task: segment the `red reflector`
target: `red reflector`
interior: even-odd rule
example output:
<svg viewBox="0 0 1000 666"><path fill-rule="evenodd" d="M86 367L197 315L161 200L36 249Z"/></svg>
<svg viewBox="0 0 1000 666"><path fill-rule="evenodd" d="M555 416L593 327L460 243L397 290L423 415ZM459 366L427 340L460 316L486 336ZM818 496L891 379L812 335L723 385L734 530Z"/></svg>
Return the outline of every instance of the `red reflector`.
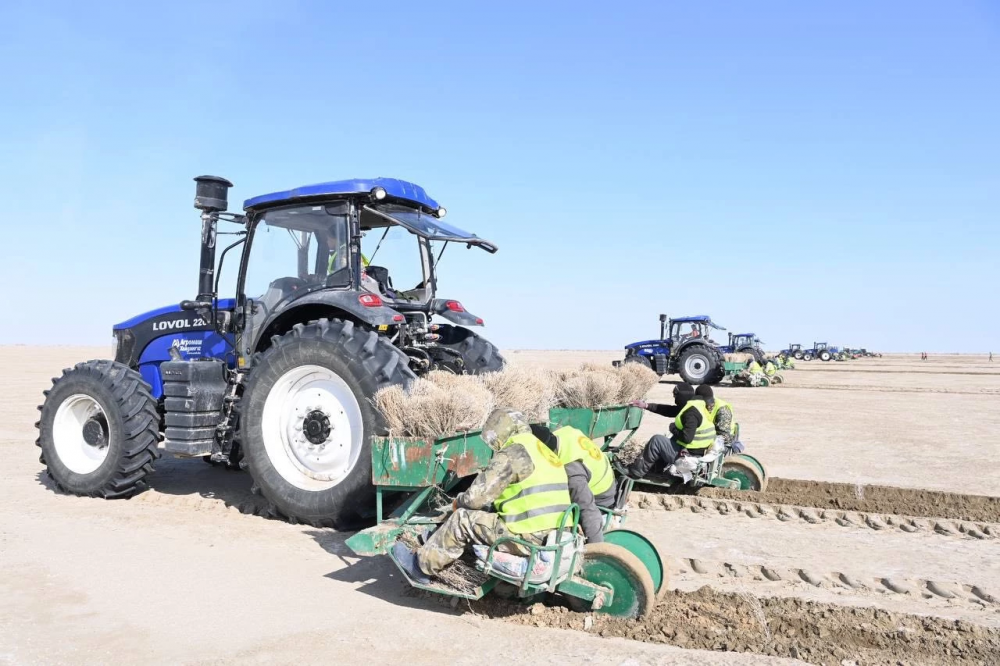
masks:
<svg viewBox="0 0 1000 666"><path fill-rule="evenodd" d="M484 320L481 318L477 318L476 321L476 323L480 325L484 325Z"/></svg>
<svg viewBox="0 0 1000 666"><path fill-rule="evenodd" d="M428 334L425 336L425 340L433 342L436 341L440 340L441 336L438 334Z"/></svg>
<svg viewBox="0 0 1000 666"><path fill-rule="evenodd" d="M456 312L465 312L464 308L460 302L452 300L446 302L446 306L448 310Z"/></svg>
<svg viewBox="0 0 1000 666"><path fill-rule="evenodd" d="M393 316L393 321L397 322L401 322L405 320L404 316L400 314L398 314Z"/></svg>
<svg viewBox="0 0 1000 666"><path fill-rule="evenodd" d="M381 307L383 303L382 299L377 295L373 294L362 294L357 298L361 304L366 307Z"/></svg>

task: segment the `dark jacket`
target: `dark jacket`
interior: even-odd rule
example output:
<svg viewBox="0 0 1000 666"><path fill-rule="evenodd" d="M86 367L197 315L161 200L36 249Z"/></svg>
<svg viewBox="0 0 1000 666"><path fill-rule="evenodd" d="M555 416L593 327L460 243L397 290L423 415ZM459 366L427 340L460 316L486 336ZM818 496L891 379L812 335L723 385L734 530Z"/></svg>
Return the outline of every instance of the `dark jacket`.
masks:
<svg viewBox="0 0 1000 666"><path fill-rule="evenodd" d="M693 441L697 430L703 420L701 414L696 410L692 409L687 411L683 414L682 421L682 429L677 432L675 426L671 425L670 431L673 436L683 443L687 444ZM675 418L680 412L685 405L668 405L664 404L650 403L647 407L648 410L659 415L670 418ZM700 397L697 396L690 399L690 401L696 400L705 401Z"/></svg>

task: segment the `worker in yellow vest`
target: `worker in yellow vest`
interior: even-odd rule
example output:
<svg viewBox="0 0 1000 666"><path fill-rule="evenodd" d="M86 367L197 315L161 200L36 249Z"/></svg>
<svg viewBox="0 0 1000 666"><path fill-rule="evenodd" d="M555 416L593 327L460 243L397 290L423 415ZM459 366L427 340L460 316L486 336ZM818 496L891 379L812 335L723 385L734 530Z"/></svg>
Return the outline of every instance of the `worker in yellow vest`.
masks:
<svg viewBox="0 0 1000 666"><path fill-rule="evenodd" d="M701 397L705 402L709 417L715 429L716 436L722 437L726 446L733 448L738 435L738 426L734 418L732 405L724 400L715 397L712 387L708 385L700 385L696 391L696 395ZM743 446L739 443L740 452Z"/></svg>
<svg viewBox="0 0 1000 666"><path fill-rule="evenodd" d="M634 479L642 478L655 468L666 469L684 452L694 455L701 455L715 442L715 428L706 408L705 400L696 394L694 387L686 383L675 385L674 394L675 406L648 404L642 401L637 401L631 404L665 416L674 416L674 421L669 425L670 438L663 435L653 435L640 454L628 467L623 470L626 475Z"/></svg>
<svg viewBox="0 0 1000 666"><path fill-rule="evenodd" d="M564 465L568 480L571 501L580 507L579 522L588 543L603 542L603 518L599 507L612 508L615 503L617 489L613 470L609 460L596 443L579 430L570 426L562 426L553 431L542 425L531 425L531 432L555 453Z"/></svg>
<svg viewBox="0 0 1000 666"><path fill-rule="evenodd" d="M416 582L427 584L430 578L461 557L466 547L475 544L492 545L502 537L513 537L542 546L547 535L558 527L571 503L566 470L556 454L531 433L531 428L521 413L511 409L498 409L491 413L483 427L482 439L495 451L490 463L473 481L470 487L455 499L452 513L415 553L400 541L392 549L396 560ZM527 549L509 542L498 549L516 555L528 556Z"/></svg>

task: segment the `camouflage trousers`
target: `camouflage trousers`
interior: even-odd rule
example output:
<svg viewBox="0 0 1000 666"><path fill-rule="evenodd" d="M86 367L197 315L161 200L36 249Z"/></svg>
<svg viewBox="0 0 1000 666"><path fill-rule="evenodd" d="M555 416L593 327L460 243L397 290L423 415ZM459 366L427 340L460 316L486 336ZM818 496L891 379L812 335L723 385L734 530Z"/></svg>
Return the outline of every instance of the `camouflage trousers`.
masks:
<svg viewBox="0 0 1000 666"><path fill-rule="evenodd" d="M544 541L545 532L516 535L509 531L499 514L483 511L458 508L448 518L417 551L417 558L420 569L427 575L434 575L461 557L466 547L472 545L491 545L502 537L516 536L524 540L541 545ZM525 556L529 555L526 549L515 544L510 544L499 547L505 552Z"/></svg>

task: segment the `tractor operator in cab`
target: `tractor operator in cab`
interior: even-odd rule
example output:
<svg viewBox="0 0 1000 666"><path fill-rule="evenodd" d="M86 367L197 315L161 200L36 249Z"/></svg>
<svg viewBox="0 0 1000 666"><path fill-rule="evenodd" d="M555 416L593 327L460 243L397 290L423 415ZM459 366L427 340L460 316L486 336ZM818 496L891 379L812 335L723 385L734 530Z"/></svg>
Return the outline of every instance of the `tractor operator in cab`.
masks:
<svg viewBox="0 0 1000 666"><path fill-rule="evenodd" d="M474 544L491 545L502 537L512 536L542 546L547 534L558 527L571 503L567 473L556 454L534 436L529 425L520 412L508 409L496 409L486 419L481 436L494 452L492 459L467 490L454 499L452 515L414 552L400 541L392 547L395 559L415 581L424 584L446 567L461 557L466 547ZM529 555L525 548L508 542L499 548L505 552L523 556Z"/></svg>
<svg viewBox="0 0 1000 666"><path fill-rule="evenodd" d="M706 409L713 424L717 436L722 437L727 448L732 448L736 440L738 429L734 418L732 405L724 400L715 398L713 388L708 385L700 385L694 393L705 401Z"/></svg>
<svg viewBox="0 0 1000 666"><path fill-rule="evenodd" d="M695 324L691 324L690 332L684 337L687 338L697 338L701 336L700 332Z"/></svg>
<svg viewBox="0 0 1000 666"><path fill-rule="evenodd" d="M674 422L669 425L670 438L663 435L654 435L645 446L641 454L625 469L621 471L630 478L637 479L642 478L656 467L665 468L674 463L684 451L699 456L715 441L715 428L706 407L704 399L696 394L695 390L690 384L682 383L674 387L675 405L650 404L640 400L630 404L667 417L674 416Z"/></svg>
<svg viewBox="0 0 1000 666"><path fill-rule="evenodd" d="M579 430L570 426L563 426L553 431L542 425L531 425L532 434L554 451L564 466L567 474L571 501L580 507L579 522L588 543L603 542L603 520L599 507L612 508L615 503L617 489L613 469L607 457L600 449L596 443Z"/></svg>

